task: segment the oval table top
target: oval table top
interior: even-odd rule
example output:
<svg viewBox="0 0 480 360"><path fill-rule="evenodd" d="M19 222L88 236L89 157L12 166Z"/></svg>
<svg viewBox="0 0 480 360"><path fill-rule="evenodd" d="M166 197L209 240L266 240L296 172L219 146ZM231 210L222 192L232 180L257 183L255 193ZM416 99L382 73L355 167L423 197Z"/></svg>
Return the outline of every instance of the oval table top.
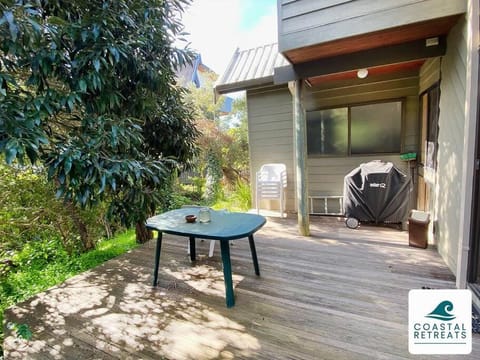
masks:
<svg viewBox="0 0 480 360"><path fill-rule="evenodd" d="M198 213L201 208L182 208L163 213L149 218L146 223L147 228L171 234L205 239L220 240L233 240L246 237L254 233L266 223L266 219L262 215L236 212L230 212L223 210L218 211L210 210L211 221L206 223L200 223L198 220ZM191 214L197 216L197 221L193 223L186 222L185 216Z"/></svg>

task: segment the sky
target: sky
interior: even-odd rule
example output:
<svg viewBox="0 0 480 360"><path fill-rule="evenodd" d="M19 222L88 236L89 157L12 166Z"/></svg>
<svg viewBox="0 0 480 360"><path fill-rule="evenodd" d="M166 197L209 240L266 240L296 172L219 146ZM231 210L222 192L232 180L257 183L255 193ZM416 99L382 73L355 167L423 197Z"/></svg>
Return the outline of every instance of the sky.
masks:
<svg viewBox="0 0 480 360"><path fill-rule="evenodd" d="M246 49L270 43L277 42L277 19L276 0L194 0L184 14L182 21L185 26L185 31L191 34L186 37L191 43L190 47L201 54L203 63L220 75L224 72L236 48Z"/></svg>

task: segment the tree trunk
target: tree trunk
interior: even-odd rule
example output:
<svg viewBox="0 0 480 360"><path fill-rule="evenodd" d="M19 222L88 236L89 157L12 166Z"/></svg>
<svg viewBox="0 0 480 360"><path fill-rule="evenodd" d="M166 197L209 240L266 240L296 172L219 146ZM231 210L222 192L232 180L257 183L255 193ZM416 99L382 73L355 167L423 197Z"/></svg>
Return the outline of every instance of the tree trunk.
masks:
<svg viewBox="0 0 480 360"><path fill-rule="evenodd" d="M151 239L153 235L151 231L147 229L144 222L142 221L137 221L136 226L136 242L140 244L141 244L145 243Z"/></svg>
<svg viewBox="0 0 480 360"><path fill-rule="evenodd" d="M87 226L81 217L75 205L71 203L68 203L67 208L69 210L70 216L73 222L79 233L83 248L85 252L95 249L95 243L91 238Z"/></svg>

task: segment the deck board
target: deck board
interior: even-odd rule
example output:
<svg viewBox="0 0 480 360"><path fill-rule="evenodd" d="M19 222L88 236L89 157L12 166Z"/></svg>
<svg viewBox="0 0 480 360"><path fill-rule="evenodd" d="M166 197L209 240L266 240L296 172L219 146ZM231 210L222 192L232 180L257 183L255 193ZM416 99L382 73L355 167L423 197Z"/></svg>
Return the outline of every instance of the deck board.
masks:
<svg viewBox="0 0 480 360"><path fill-rule="evenodd" d="M356 230L347 229L339 219L328 217L313 217L311 221L312 237L305 238L298 235L294 219L270 219L256 237L261 276L255 276L248 241L238 240L233 243L231 253L236 305L230 309L225 308L223 276L219 245L213 258L207 258L209 241L197 242L198 261L192 265L186 252L186 240L173 236L164 236L158 288L151 288L155 241L151 242L85 273L77 276L6 311L6 321L28 324L35 334L31 342L17 339L7 330L4 346L7 359L217 359L409 359L436 358L409 355L407 343L408 291L414 288L455 288L454 277L434 249L416 249L408 246L408 232L386 227L362 226ZM472 353L469 358L480 359L480 337L475 335Z"/></svg>

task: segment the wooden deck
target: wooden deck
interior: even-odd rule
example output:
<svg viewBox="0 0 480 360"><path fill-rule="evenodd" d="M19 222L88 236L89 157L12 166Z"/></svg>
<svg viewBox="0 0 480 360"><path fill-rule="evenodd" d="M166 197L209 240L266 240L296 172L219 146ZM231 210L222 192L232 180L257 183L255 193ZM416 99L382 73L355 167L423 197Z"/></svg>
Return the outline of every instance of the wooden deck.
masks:
<svg viewBox="0 0 480 360"><path fill-rule="evenodd" d="M225 306L223 278L219 246L213 258L206 258L209 242L198 243L197 248L202 258L192 265L186 253L186 240L172 236L165 237L160 266L160 288L151 288L154 241L49 290L7 311L5 320L29 324L35 336L29 342L17 339L7 332L4 345L7 359L213 359L251 358L256 359L423 359L408 353L407 314L408 290L418 288L454 288L454 279L435 250L409 248L408 233L389 228L364 226L356 230L347 229L337 218L315 217L312 221L312 236L308 238L298 237L294 219L269 219L266 226L255 235L262 277L255 277L247 240L237 240L231 249L236 299L236 306L228 310ZM468 358L480 358L480 337L474 335L473 352Z"/></svg>

